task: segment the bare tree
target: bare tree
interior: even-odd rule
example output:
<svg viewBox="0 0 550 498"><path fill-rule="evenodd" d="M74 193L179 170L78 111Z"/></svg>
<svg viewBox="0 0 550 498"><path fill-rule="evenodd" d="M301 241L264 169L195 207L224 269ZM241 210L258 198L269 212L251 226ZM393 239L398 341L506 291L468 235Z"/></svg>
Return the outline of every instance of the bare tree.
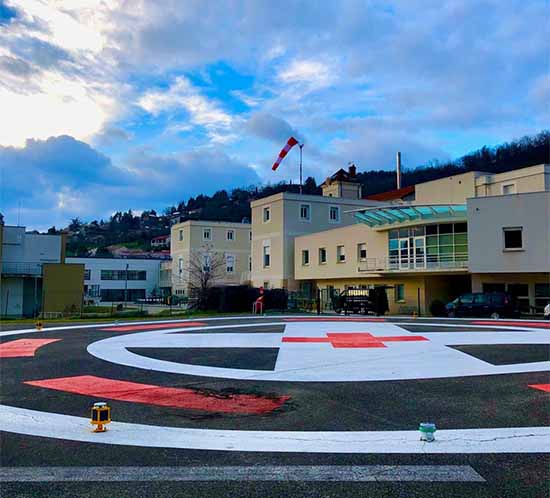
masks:
<svg viewBox="0 0 550 498"><path fill-rule="evenodd" d="M201 249L192 251L190 255L188 266L188 279L190 294L197 299L197 308L206 310L209 291L222 276L225 271L225 258L223 254L218 252L213 251L211 246L203 246Z"/></svg>

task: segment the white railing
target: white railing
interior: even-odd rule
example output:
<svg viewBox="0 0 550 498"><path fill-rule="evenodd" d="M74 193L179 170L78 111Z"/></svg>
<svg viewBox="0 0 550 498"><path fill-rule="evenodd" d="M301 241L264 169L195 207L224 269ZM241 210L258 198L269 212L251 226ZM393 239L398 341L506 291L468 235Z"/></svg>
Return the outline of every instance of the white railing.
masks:
<svg viewBox="0 0 550 498"><path fill-rule="evenodd" d="M42 276L42 262L2 262L2 274L7 275L19 275Z"/></svg>
<svg viewBox="0 0 550 498"><path fill-rule="evenodd" d="M468 253L454 253L456 254L417 257L403 258L396 257L374 258L368 258L364 261L359 262L358 267L358 272L388 272L435 271L463 269L468 269Z"/></svg>

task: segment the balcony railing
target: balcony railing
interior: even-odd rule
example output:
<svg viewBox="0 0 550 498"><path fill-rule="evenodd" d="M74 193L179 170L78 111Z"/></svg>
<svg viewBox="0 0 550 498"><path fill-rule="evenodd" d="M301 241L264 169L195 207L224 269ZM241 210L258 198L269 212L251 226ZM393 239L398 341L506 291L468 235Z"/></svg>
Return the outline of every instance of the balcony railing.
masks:
<svg viewBox="0 0 550 498"><path fill-rule="evenodd" d="M368 258L358 264L358 272L385 272L438 271L468 269L468 253L453 253L455 254L402 258L396 257L374 258Z"/></svg>
<svg viewBox="0 0 550 498"><path fill-rule="evenodd" d="M42 276L42 262L2 262L2 274L5 276L9 275L26 276Z"/></svg>

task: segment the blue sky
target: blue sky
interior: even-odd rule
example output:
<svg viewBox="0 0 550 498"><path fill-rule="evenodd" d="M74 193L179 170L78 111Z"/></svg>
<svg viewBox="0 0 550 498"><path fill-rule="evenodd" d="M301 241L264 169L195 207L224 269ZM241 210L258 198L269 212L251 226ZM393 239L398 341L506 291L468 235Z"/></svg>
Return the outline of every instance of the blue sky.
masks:
<svg viewBox="0 0 550 498"><path fill-rule="evenodd" d="M369 1L309 2L305 1L91 0L0 0L0 105L3 117L0 127L0 209L8 223L16 223L20 204L21 223L35 229L66 225L71 218L106 218L115 210L161 208L200 193L297 178L297 152L291 153L276 174L269 168L290 133L304 141L304 173L320 179L353 160L360 170L392 168L396 151L401 150L406 168L452 158L485 145L493 145L547 128L550 87L548 44L548 1Z"/></svg>

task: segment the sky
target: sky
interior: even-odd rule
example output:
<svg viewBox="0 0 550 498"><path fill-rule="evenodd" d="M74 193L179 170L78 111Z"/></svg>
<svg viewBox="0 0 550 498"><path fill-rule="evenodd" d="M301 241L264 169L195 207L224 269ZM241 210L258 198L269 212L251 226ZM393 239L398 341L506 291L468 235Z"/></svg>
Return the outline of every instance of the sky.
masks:
<svg viewBox="0 0 550 498"><path fill-rule="evenodd" d="M446 161L486 145L495 145L548 128L550 89L548 38L550 21L548 0L370 1L210 0L0 0L0 209L8 225L19 222L32 230L66 226L71 218L106 219L117 210L162 209L196 194L298 178L298 150L292 150L275 174L270 167L291 134L304 143L304 174L320 180L352 161L361 170L394 168L396 150L402 152L404 166L410 168L435 160Z"/></svg>

